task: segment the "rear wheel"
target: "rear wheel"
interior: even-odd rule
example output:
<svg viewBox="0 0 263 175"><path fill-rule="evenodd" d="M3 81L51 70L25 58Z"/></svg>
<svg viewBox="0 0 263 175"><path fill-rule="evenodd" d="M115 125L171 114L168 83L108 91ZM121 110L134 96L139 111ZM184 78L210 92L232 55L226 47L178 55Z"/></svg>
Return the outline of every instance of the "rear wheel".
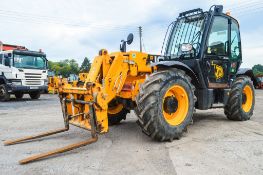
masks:
<svg viewBox="0 0 263 175"><path fill-rule="evenodd" d="M15 95L16 99L22 99L24 94L20 92L16 92Z"/></svg>
<svg viewBox="0 0 263 175"><path fill-rule="evenodd" d="M184 131L186 130L188 125L192 123L192 118L194 107L195 98L194 95L194 87L191 83L191 79L184 71L177 69L167 70L151 74L141 87L139 94L136 101L137 105L136 113L138 114L139 122L138 122L142 129L144 133L150 136L154 139L160 141L179 139Z"/></svg>
<svg viewBox="0 0 263 175"><path fill-rule="evenodd" d="M0 85L0 101L6 101L10 100L10 94L8 92L6 85Z"/></svg>
<svg viewBox="0 0 263 175"><path fill-rule="evenodd" d="M228 119L238 121L242 121L249 120L253 113L255 102L255 96L254 87L252 82L250 78L246 76L241 76L236 79L231 88L228 101L224 109L226 115Z"/></svg>
<svg viewBox="0 0 263 175"><path fill-rule="evenodd" d="M127 113L129 113L129 110L126 109L123 104L119 103L115 100L113 100L113 101L109 103L108 112L108 117L109 125L115 125L120 123L122 121L120 120L125 120L126 118Z"/></svg>
<svg viewBox="0 0 263 175"><path fill-rule="evenodd" d="M39 99L41 94L39 93L41 92L30 92L29 94L32 100L33 99Z"/></svg>

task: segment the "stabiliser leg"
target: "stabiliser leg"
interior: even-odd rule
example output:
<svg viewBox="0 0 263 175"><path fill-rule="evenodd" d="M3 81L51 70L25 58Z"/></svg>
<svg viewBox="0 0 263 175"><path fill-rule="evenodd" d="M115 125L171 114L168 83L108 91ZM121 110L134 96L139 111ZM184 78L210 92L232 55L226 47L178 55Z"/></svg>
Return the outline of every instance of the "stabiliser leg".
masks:
<svg viewBox="0 0 263 175"><path fill-rule="evenodd" d="M89 139L85 141L83 141L76 143L60 148L44 153L43 153L33 156L23 159L20 161L18 162L21 164L25 164L42 159L61 153L65 152L81 147L85 146L92 143L96 142L98 139L96 132L95 123L95 118L93 109L92 105L94 104L90 104L90 114L91 132L92 138ZM65 128L51 131L32 136L30 136L14 140L4 142L4 145L10 145L23 142L24 141L30 140L47 136L70 130L69 129L68 116L66 115L65 101L65 99L64 99L60 102L62 102L62 110L65 123Z"/></svg>

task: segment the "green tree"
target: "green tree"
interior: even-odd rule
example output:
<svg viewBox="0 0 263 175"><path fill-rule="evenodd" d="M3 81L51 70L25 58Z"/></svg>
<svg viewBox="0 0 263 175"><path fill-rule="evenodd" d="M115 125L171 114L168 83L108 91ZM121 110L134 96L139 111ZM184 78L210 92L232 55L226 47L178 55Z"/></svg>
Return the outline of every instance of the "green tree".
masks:
<svg viewBox="0 0 263 175"><path fill-rule="evenodd" d="M48 68L50 71L53 67L54 65L54 62L50 61L48 61Z"/></svg>
<svg viewBox="0 0 263 175"><path fill-rule="evenodd" d="M259 64L255 65L252 67L253 72L256 76L263 75L263 65Z"/></svg>
<svg viewBox="0 0 263 175"><path fill-rule="evenodd" d="M50 61L48 63L48 67L50 71L54 71L55 73L55 75L62 75L63 77L67 77L71 74L78 74L79 72L79 67L77 62L75 61L77 60L71 59L66 59L58 62L54 62Z"/></svg>
<svg viewBox="0 0 263 175"><path fill-rule="evenodd" d="M68 61L68 65L70 66L70 73L73 74L78 74L79 72L79 67L77 61L73 59L72 59Z"/></svg>
<svg viewBox="0 0 263 175"><path fill-rule="evenodd" d="M86 57L85 57L82 63L80 68L80 72L87 73L89 72L91 65L90 60Z"/></svg>

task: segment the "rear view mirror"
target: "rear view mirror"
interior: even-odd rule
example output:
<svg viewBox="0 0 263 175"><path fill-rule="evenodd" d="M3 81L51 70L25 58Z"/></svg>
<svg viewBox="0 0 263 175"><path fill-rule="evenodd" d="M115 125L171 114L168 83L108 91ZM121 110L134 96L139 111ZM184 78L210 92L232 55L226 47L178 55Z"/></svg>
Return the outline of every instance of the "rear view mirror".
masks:
<svg viewBox="0 0 263 175"><path fill-rule="evenodd" d="M122 52L126 52L126 42L129 46L133 41L134 37L132 33L130 33L127 38L127 41L121 40L122 44L120 46L120 51Z"/></svg>
<svg viewBox="0 0 263 175"><path fill-rule="evenodd" d="M127 44L130 45L133 41L134 37L132 33L130 33L127 38Z"/></svg>
<svg viewBox="0 0 263 175"><path fill-rule="evenodd" d="M188 43L183 43L181 46L181 51L184 52L189 52L193 50L193 45Z"/></svg>

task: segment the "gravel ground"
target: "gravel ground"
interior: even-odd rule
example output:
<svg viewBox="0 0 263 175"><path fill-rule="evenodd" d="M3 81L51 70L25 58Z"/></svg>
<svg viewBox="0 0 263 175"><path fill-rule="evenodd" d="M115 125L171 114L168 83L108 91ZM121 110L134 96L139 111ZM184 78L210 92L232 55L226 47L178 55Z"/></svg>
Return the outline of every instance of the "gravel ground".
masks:
<svg viewBox="0 0 263 175"><path fill-rule="evenodd" d="M86 174L90 173L94 174L123 174L127 175L142 174L149 174L153 175L166 174L254 174L263 174L263 91L256 90L256 105L254 114L250 121L242 122L235 122L227 120L223 113L222 109L203 111L197 111L194 117L194 125L191 125L188 130L181 139L170 142L161 143L153 141L143 134L135 122L136 118L133 112L130 113L126 120L119 125L111 127L109 133L99 136L98 142L48 159L25 165L19 165L17 161L31 155L46 151L80 141L87 139L91 135L86 131L75 127L71 127L70 131L34 141L11 146L6 146L0 145L0 174L17 174L21 175L42 174ZM33 101L28 98L20 101L11 100L10 102L0 103L0 137L2 141L53 129L63 127L63 121L59 103L56 95L43 95L40 100Z"/></svg>

